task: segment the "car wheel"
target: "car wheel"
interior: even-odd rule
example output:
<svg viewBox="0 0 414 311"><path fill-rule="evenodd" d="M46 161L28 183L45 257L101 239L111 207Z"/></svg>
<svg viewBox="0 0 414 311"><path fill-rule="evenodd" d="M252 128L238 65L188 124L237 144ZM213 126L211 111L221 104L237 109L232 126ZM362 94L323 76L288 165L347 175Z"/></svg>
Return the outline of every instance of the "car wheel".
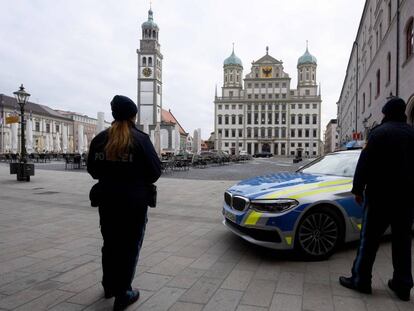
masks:
<svg viewBox="0 0 414 311"><path fill-rule="evenodd" d="M299 254L309 260L323 260L329 258L336 250L343 240L344 234L344 228L340 216L330 208L326 207L321 207L310 211L301 219L296 232L295 247Z"/></svg>

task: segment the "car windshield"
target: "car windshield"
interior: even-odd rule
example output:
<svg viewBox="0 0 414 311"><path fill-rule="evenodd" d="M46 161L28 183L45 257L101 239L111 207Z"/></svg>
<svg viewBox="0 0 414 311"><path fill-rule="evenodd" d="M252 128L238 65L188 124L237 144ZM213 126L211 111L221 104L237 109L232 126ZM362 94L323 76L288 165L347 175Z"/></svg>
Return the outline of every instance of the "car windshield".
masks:
<svg viewBox="0 0 414 311"><path fill-rule="evenodd" d="M329 154L316 160L309 165L298 171L305 173L318 174L327 175L332 175L348 177L353 177L359 157L360 153L358 152L345 152L343 153Z"/></svg>

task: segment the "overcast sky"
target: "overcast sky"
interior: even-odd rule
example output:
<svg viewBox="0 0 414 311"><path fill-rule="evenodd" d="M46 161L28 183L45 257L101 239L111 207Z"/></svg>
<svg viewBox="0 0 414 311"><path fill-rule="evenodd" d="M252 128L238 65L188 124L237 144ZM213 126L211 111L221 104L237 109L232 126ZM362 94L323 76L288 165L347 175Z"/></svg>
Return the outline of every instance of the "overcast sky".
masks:
<svg viewBox="0 0 414 311"><path fill-rule="evenodd" d="M336 117L336 102L339 98L347 64L365 0L152 0L154 19L160 28L161 51L164 56L163 67L163 105L165 109L170 109L187 132L192 134L195 128L201 127L204 140L214 128L214 85L222 86L223 60L229 56L234 42L236 55L242 59L245 76L250 70L251 62L265 55L265 47L269 45L269 54L284 62L284 70L292 77L291 88L297 88L297 60L304 52L309 39L309 50L318 60L317 79L322 85L322 129L330 119ZM97 111L104 111L107 119L111 121L109 103L115 93L131 97L135 102L137 97L137 55L142 23L147 20L150 0L72 0L68 1L46 0L0 0L2 11L0 22L0 92L11 96L22 82L31 95L31 101L47 105L55 109L71 110L96 117Z"/></svg>

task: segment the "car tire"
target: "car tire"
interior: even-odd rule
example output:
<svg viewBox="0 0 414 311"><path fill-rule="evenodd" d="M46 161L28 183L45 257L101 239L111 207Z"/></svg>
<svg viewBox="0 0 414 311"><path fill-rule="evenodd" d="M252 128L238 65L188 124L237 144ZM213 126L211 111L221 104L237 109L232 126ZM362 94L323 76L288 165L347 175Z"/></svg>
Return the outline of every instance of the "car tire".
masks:
<svg viewBox="0 0 414 311"><path fill-rule="evenodd" d="M311 210L302 217L296 230L295 243L295 249L302 258L313 261L318 261L328 259L337 249L344 240L344 224L339 214L332 209L335 207L319 207Z"/></svg>

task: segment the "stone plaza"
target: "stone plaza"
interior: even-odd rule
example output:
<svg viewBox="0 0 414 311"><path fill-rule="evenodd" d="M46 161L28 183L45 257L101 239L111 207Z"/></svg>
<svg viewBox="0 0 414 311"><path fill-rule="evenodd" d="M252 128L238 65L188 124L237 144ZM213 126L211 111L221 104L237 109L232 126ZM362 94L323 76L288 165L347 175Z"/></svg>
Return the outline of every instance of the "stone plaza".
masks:
<svg viewBox="0 0 414 311"><path fill-rule="evenodd" d="M257 159L245 164L234 164L219 168L194 169L161 177L157 183L159 191L158 207L150 210L146 234L133 285L141 291L141 298L127 310L213 311L232 310L242 311L339 310L414 310L413 293L410 302L400 302L385 285L392 275L391 246L387 238L381 243L374 269L372 295L363 295L341 287L338 282L339 275L349 275L358 244L346 245L328 260L321 262L304 262L290 252L272 251L255 246L236 236L223 226L221 211L224 190L245 176L239 172L261 173L268 167L278 170L291 170L295 169L287 161ZM88 192L94 182L88 174L80 172L37 169L36 174L30 183L18 183L9 173L8 165L0 164L0 310L112 310L113 299L104 299L101 284L101 252L102 240L99 229L99 220L97 210L89 206Z"/></svg>

